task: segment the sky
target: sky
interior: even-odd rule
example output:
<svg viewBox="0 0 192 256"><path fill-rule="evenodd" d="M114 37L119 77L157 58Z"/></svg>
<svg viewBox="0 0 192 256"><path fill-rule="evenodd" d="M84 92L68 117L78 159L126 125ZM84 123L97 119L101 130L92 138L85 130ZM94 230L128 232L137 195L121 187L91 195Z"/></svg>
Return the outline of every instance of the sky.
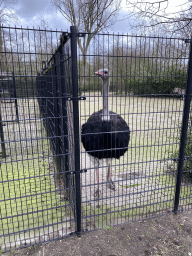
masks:
<svg viewBox="0 0 192 256"><path fill-rule="evenodd" d="M56 29L65 31L67 27L71 25L67 22L66 22L60 13L56 8L51 1L52 0L17 0L18 4L17 3L14 7L19 17L20 23L23 27L39 27L41 23L41 20L44 19L48 24L49 28L53 29L54 30Z"/></svg>
<svg viewBox="0 0 192 256"><path fill-rule="evenodd" d="M61 14L53 4L51 0L16 0L16 4L12 6L16 11L18 15L19 19L15 25L25 27L29 27L29 28L34 26L36 28L40 26L42 18L47 22L49 28L54 29L65 31L69 30L70 24L65 20ZM114 26L109 29L109 32L130 33L130 28L127 21L124 17L128 14L128 10L126 7L126 0L122 0L122 9L120 12L116 22ZM169 0L169 10L173 13L180 9L179 5L181 4L181 0ZM149 0L154 1L156 0ZM12 25L14 24L9 24Z"/></svg>

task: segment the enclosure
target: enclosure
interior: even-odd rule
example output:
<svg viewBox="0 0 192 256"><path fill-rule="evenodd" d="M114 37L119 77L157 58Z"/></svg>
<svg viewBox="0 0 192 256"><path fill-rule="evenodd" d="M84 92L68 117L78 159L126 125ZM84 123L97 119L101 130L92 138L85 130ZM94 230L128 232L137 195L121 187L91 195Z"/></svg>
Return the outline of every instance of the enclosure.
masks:
<svg viewBox="0 0 192 256"><path fill-rule="evenodd" d="M77 33L75 27L71 27L69 32L5 27L1 26L0 50L1 66L0 75L1 87L0 110L1 159L0 176L0 239L1 251L7 251L11 248L19 248L66 237L72 234L84 232L160 215L166 212L189 210L192 204L191 187L192 180L191 169L191 112L190 108L191 94L190 59L190 41L184 39L126 35ZM130 138L127 151L119 159L113 158L111 164L111 177L115 188L110 190L107 175L108 164L104 159L99 161L98 172L96 171L97 159L93 159L81 144L81 127L93 113L103 108L102 79L94 73L103 68L108 69L110 82L108 100L109 110L119 114L129 126ZM79 41L92 37L88 50L82 53L78 45ZM101 194L97 198L94 193L98 185L98 178Z"/></svg>

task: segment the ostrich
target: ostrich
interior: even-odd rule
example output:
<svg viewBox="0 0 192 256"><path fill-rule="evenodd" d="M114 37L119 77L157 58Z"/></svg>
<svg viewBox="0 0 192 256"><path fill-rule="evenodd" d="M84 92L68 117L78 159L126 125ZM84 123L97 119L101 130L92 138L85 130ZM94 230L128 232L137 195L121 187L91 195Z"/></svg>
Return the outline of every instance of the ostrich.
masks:
<svg viewBox="0 0 192 256"><path fill-rule="evenodd" d="M100 194L99 185L99 160L106 159L106 164L108 167L107 177L108 187L113 190L115 190L115 186L111 178L111 164L110 160L113 158L119 159L128 149L128 145L130 137L130 131L128 126L121 116L109 110L108 99L110 80L109 73L108 69L101 69L94 73L99 76L103 81L103 109L93 113L88 119L82 126L81 140L85 149L90 156L93 157L95 165L98 188L95 192L95 197L99 198Z"/></svg>

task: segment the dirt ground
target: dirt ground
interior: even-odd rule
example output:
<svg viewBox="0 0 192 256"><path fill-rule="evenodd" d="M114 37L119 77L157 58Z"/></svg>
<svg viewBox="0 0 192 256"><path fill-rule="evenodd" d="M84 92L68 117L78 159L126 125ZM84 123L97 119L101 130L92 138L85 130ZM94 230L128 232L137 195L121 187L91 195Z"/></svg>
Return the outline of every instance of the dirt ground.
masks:
<svg viewBox="0 0 192 256"><path fill-rule="evenodd" d="M179 213L176 215L173 213L168 213L163 216L138 222L130 223L115 227L109 227L105 229L92 232L84 233L80 238L75 235L61 240L54 241L47 243L13 251L7 253L3 253L3 256L10 256L17 255L22 256L26 255L39 256L56 256L60 255L81 256L113 256L126 255L134 256L157 255L192 256L192 211L188 212Z"/></svg>

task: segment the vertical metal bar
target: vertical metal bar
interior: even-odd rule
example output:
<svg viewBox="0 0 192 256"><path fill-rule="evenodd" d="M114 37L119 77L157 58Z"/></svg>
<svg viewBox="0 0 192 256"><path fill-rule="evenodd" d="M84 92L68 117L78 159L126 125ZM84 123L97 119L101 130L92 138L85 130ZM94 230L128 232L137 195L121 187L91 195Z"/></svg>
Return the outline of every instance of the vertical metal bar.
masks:
<svg viewBox="0 0 192 256"><path fill-rule="evenodd" d="M78 82L77 61L77 34L75 25L70 27L71 35L71 47L72 67L72 76L73 96L73 113L74 131L75 157L75 176L76 196L76 217L77 229L76 231L78 236L82 235L81 234L81 200L80 179L80 155L79 134L79 118L78 97Z"/></svg>
<svg viewBox="0 0 192 256"><path fill-rule="evenodd" d="M17 121L19 121L18 106L17 100L16 89L15 79L14 70L12 73L13 79L12 77L13 81L13 93L15 104L16 113Z"/></svg>
<svg viewBox="0 0 192 256"><path fill-rule="evenodd" d="M6 150L4 138L4 134L2 121L1 110L1 106L0 109L0 131L1 143L2 153L2 157L5 158L6 156Z"/></svg>
<svg viewBox="0 0 192 256"><path fill-rule="evenodd" d="M69 162L68 155L69 151L68 138L68 127L67 121L68 123L67 114L66 103L66 99L67 98L63 97L66 93L66 86L64 77L65 73L64 56L64 46L62 46L60 52L58 60L59 76L59 78L57 75L58 83L58 87L59 107L58 112L59 110L60 123L59 127L60 131L60 154L61 170L63 173L62 178L63 176L65 198L71 199L70 198L70 190L65 188L70 188L70 184L69 179L70 179L69 170Z"/></svg>
<svg viewBox="0 0 192 256"><path fill-rule="evenodd" d="M192 39L190 42L190 50L188 67L187 78L186 91L186 95L184 105L184 110L182 124L182 128L180 142L179 157L178 162L177 175L177 179L175 195L174 208L174 213L177 213L179 205L179 201L181 185L182 175L183 174L182 170L184 161L185 147L187 134L188 124L189 115L191 99L192 89Z"/></svg>

